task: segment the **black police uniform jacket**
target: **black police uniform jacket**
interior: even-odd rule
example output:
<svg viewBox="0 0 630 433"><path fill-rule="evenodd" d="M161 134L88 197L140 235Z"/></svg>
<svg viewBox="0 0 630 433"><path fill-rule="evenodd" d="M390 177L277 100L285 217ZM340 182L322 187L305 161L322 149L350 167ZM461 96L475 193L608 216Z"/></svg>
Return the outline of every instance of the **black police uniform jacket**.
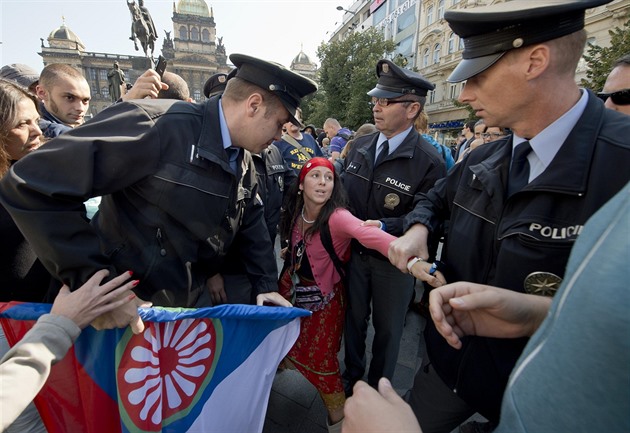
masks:
<svg viewBox="0 0 630 433"><path fill-rule="evenodd" d="M511 136L479 147L453 168L446 177L438 183L405 219L406 230L414 223L423 223L430 231L438 229L440 221L450 220L449 231L442 257L446 264L444 274L448 282L467 281L498 286L523 293L526 276L536 272L552 273L563 278L570 251L585 222L630 180L630 122L628 117L607 109L591 92L586 110L547 169L521 191L506 199L505 194L512 149ZM435 329L433 322L429 321L425 330L425 338L430 360L443 381L471 406L489 419L498 420L502 396L509 376L527 340L465 337L461 351L451 348ZM529 286L534 290L540 281ZM590 266L602 266L599 262Z"/></svg>
<svg viewBox="0 0 630 433"><path fill-rule="evenodd" d="M98 269L109 268L112 276L131 269L140 283L134 290L142 298L163 306L194 306L205 287L206 278L217 272L222 258L238 231L241 235L242 256L249 274L257 277L256 291L261 292L276 291L277 268L263 216L263 207L256 198L257 185L254 167L249 152L241 152L238 161L238 175L231 171L221 138L218 105L219 100L216 96L203 105L170 100L141 101L117 104L108 108L86 124L49 142L39 150L15 164L0 186L0 198L49 271L75 290ZM99 211L89 223L85 215L84 200L95 196L103 196Z"/></svg>
<svg viewBox="0 0 630 433"><path fill-rule="evenodd" d="M444 177L446 173L444 161L432 145L428 143L412 128L398 148L387 156L378 166L374 167L375 152L379 133L372 134L356 139L349 153L345 159L345 170L342 177L344 187L348 193L351 211L357 217L364 220L371 219L383 221L387 232L395 236L401 236L403 232L403 217L412 209L423 193L433 187L437 180ZM353 243L354 248L360 248L380 259L385 259L379 252L367 250L358 243Z"/></svg>

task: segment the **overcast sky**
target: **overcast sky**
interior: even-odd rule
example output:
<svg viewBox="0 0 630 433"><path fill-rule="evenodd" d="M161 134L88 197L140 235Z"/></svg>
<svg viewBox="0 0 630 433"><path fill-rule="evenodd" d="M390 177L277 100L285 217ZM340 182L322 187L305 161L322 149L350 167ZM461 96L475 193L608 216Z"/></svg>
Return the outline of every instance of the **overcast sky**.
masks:
<svg viewBox="0 0 630 433"><path fill-rule="evenodd" d="M337 5L347 8L350 1L321 0L216 0L205 2L213 8L218 38L222 37L227 53L243 53L278 62L287 66L299 52L302 44L307 55L317 63L316 50L322 41L328 41L330 35L341 22L344 13L336 10ZM79 36L88 51L132 55L142 55L142 51L136 52L129 38L130 34L131 18L125 0L73 0L69 1L45 0L0 0L1 27L0 66L12 63L24 63L40 71L43 66L42 58L36 53L41 51L40 37L46 40L51 31L59 27L64 16L66 25ZM174 36L172 20L173 0L145 0L159 33L155 56L159 54L166 29Z"/></svg>

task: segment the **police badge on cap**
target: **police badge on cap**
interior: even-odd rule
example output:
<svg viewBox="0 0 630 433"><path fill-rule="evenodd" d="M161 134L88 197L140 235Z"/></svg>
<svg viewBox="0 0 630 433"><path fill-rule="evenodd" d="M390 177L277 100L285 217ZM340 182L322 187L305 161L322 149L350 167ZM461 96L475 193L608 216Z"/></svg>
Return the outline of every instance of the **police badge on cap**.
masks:
<svg viewBox="0 0 630 433"><path fill-rule="evenodd" d="M434 90L435 86L418 73L399 67L394 63L386 59L382 59L377 63L376 72L378 77L378 81L374 89L367 93L370 96L381 98L394 98L402 96L406 94L414 94L420 96L426 96L428 91Z"/></svg>
<svg viewBox="0 0 630 433"><path fill-rule="evenodd" d="M585 10L611 2L611 0L513 0L502 3L487 6L446 11L444 17L454 32L463 39L464 44L463 59L447 79L448 82L458 82L466 80L478 74L493 65L509 50L544 42L577 32L584 27Z"/></svg>

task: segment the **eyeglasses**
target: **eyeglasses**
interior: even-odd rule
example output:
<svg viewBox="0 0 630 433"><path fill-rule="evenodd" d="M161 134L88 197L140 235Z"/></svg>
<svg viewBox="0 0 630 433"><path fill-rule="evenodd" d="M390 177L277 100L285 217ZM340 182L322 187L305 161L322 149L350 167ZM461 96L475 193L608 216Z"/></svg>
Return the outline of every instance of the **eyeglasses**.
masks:
<svg viewBox="0 0 630 433"><path fill-rule="evenodd" d="M498 132L493 132L489 133L483 133L482 136L484 138L491 138L489 137L497 138L505 136L505 134Z"/></svg>
<svg viewBox="0 0 630 433"><path fill-rule="evenodd" d="M373 106L377 104L383 107L385 107L391 104L404 103L411 103L416 102L418 101L406 100L393 100L386 98L382 98L372 97L371 103Z"/></svg>
<svg viewBox="0 0 630 433"><path fill-rule="evenodd" d="M605 102L609 98L611 98L612 102L617 105L630 105L630 89L624 89L619 91L610 93L601 92L596 95Z"/></svg>

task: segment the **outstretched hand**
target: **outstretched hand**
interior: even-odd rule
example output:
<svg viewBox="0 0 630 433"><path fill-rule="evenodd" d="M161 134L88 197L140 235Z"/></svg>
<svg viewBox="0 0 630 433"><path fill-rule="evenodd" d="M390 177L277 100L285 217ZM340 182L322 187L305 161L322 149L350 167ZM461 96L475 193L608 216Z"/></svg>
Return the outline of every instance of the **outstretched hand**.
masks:
<svg viewBox="0 0 630 433"><path fill-rule="evenodd" d="M166 90L169 88L168 84L162 82L158 73L154 69L149 69L140 76L126 94L121 97L122 101L127 101L135 99L142 99L146 98L157 99L160 90Z"/></svg>
<svg viewBox="0 0 630 433"><path fill-rule="evenodd" d="M51 310L52 314L64 316L73 321L82 329L99 316L130 303L137 296L130 290L137 284L135 280L128 281L131 275L127 272L101 285L102 280L109 275L109 270L99 270L87 282L74 292L70 292L68 286L64 285L55 299Z"/></svg>
<svg viewBox="0 0 630 433"><path fill-rule="evenodd" d="M378 392L363 381L357 382L353 389L353 394L346 402L344 408L345 417L342 428L342 433L379 433L383 432L422 433L419 424L410 406L393 389L389 380L385 378L381 378L378 385Z"/></svg>
<svg viewBox="0 0 630 433"><path fill-rule="evenodd" d="M473 335L500 338L513 338L531 336L545 318L551 302L551 298L520 293L495 287L466 282L458 282L431 290L429 297L430 304L429 309L432 318L438 331L452 347L459 349L462 345L461 338L467 335Z"/></svg>

